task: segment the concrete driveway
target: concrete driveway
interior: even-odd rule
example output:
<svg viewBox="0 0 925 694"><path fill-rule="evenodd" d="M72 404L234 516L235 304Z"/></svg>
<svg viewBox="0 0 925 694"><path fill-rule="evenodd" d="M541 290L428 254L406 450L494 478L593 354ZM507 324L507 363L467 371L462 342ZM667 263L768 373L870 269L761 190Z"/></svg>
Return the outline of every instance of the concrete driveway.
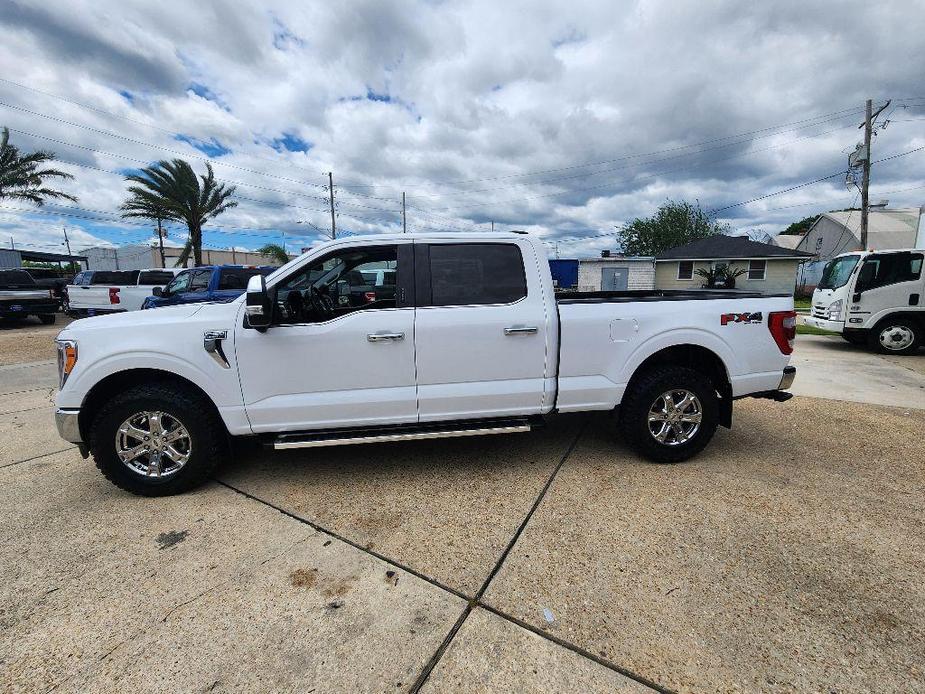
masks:
<svg viewBox="0 0 925 694"><path fill-rule="evenodd" d="M135 498L116 489L53 432L49 396L55 366L45 362L0 367L0 680L7 691L535 691L925 691L922 653L925 648L925 411L798 397L787 403L741 401L733 431L721 430L705 455L680 466L652 466L625 449L606 416L561 417L536 434L268 454L248 449L222 467L215 481L193 493L165 499Z"/></svg>
<svg viewBox="0 0 925 694"><path fill-rule="evenodd" d="M852 345L837 336L798 335L791 363L798 368L797 378L791 391L798 395L919 409L925 408L925 349L911 356L887 356L873 353L865 348Z"/></svg>

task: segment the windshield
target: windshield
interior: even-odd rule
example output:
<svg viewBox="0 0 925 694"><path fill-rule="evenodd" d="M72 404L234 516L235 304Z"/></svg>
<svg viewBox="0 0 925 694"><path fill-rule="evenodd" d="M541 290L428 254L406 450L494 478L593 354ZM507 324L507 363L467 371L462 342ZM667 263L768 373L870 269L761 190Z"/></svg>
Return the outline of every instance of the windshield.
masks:
<svg viewBox="0 0 925 694"><path fill-rule="evenodd" d="M825 267L820 281L816 287L820 289L835 289L844 286L847 282L852 272L860 259L860 255L851 255L837 258L829 262Z"/></svg>

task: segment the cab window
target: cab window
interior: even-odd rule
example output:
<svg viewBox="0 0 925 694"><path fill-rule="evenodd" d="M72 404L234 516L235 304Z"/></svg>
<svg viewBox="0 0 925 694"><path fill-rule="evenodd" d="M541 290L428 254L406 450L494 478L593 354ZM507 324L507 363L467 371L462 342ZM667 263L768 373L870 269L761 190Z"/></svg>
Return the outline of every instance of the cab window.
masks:
<svg viewBox="0 0 925 694"><path fill-rule="evenodd" d="M195 270L192 274L189 289L190 292L204 291L208 290L209 285L212 275L212 270Z"/></svg>
<svg viewBox="0 0 925 694"><path fill-rule="evenodd" d="M396 281L398 266L398 248L394 245L377 245L366 247L357 247L336 251L308 264L276 286L276 303L275 322L281 324L310 323L327 321L357 311L396 308Z"/></svg>
<svg viewBox="0 0 925 694"><path fill-rule="evenodd" d="M188 291L192 275L192 271L183 271L176 276L164 289L164 294L176 294Z"/></svg>

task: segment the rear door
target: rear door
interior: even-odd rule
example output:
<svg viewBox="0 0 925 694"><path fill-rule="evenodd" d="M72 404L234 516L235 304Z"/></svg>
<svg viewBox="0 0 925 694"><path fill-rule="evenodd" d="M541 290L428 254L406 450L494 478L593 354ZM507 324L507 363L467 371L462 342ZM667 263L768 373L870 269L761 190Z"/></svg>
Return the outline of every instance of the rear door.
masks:
<svg viewBox="0 0 925 694"><path fill-rule="evenodd" d="M419 412L420 422L428 421L536 414L542 412L547 354L547 315L533 248L528 243L507 242L415 244L416 259L415 266L416 298L415 338Z"/></svg>

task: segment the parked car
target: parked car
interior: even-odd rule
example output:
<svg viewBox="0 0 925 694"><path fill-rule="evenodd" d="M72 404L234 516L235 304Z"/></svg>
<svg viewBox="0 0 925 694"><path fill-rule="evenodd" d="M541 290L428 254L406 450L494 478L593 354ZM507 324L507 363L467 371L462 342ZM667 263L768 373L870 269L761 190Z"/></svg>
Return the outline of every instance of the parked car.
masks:
<svg viewBox="0 0 925 694"><path fill-rule="evenodd" d="M186 490L208 479L231 437L253 436L275 450L528 431L551 413L616 409L621 433L640 453L657 462L679 462L705 448L718 425L731 426L733 400L747 396L783 401L796 372L789 362L796 330L792 296L723 291L594 292L557 300L541 240L518 234L440 234L349 237L325 243L267 276L251 277L246 295L232 301L101 317L69 325L58 337L60 385L55 422L62 437L76 444L114 484L140 495L166 495ZM397 265L395 296L357 306L341 305L333 299L338 281L347 273L381 266L384 261Z"/></svg>
<svg viewBox="0 0 925 694"><path fill-rule="evenodd" d="M260 274L268 274L278 268L274 266L252 266L225 265L221 266L205 266L184 270L162 289L156 288L152 295L145 300L141 308L146 309L190 303L215 302L225 302L234 300L244 293L250 277Z"/></svg>
<svg viewBox="0 0 925 694"><path fill-rule="evenodd" d="M904 249L849 253L837 256L825 266L822 277L813 294L811 316L805 318L806 324L841 334L844 339L854 344L863 345L882 353L903 355L914 354L925 342L925 280L922 271L925 249Z"/></svg>
<svg viewBox="0 0 925 694"><path fill-rule="evenodd" d="M59 302L52 289L39 286L27 270L17 269L0 270L0 318L24 318L30 315L36 316L45 324L53 324L59 307Z"/></svg>
<svg viewBox="0 0 925 694"><path fill-rule="evenodd" d="M104 271L95 272L86 284L75 284L68 287L68 314L75 317L82 317L108 313L140 310L145 299L152 295L155 288L163 288L182 270L173 268L156 268L140 270L108 272Z"/></svg>

